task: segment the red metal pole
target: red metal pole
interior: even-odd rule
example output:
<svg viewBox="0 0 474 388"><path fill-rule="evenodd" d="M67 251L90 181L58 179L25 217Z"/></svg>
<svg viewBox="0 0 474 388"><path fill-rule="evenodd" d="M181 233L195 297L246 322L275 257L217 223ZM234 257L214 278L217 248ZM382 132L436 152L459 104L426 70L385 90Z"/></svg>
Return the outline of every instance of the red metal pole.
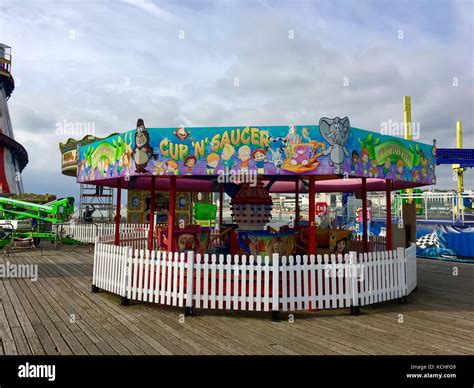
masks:
<svg viewBox="0 0 474 388"><path fill-rule="evenodd" d="M120 245L120 220L121 200L121 194L122 182L121 178L118 178L117 192L116 203L115 225L115 245Z"/></svg>
<svg viewBox="0 0 474 388"><path fill-rule="evenodd" d="M170 176L170 197L169 201L168 224L167 247L168 252L173 252L174 246L174 239L175 215L176 191L176 176Z"/></svg>
<svg viewBox="0 0 474 388"><path fill-rule="evenodd" d="M363 231L363 251L366 252L368 251L368 238L367 221L368 223L367 214L367 186L366 177L362 178L362 188L361 192L362 198L362 209Z"/></svg>
<svg viewBox="0 0 474 388"><path fill-rule="evenodd" d="M152 176L151 181L151 185L150 206L150 217L149 226L148 245L148 250L153 250L153 245L154 223L155 201L155 176Z"/></svg>
<svg viewBox="0 0 474 388"><path fill-rule="evenodd" d="M299 224L300 215L299 200L299 179L297 176L296 180L295 191L295 217L294 226L298 226Z"/></svg>
<svg viewBox="0 0 474 388"><path fill-rule="evenodd" d="M316 242L315 229L316 231L315 224L315 177L310 175L309 180L309 213L308 215L309 227L308 251L310 255L316 255Z"/></svg>
<svg viewBox="0 0 474 388"><path fill-rule="evenodd" d="M315 214L315 177L310 175L309 180L309 209L308 220L309 224L308 233L308 251L309 255L316 255L316 237ZM308 282L310 295L312 291L312 288L317 286L311 283L311 275L308 270ZM311 309L315 309L316 305L315 306L311 301L310 306ZM319 279L316 281L320 281Z"/></svg>
<svg viewBox="0 0 474 388"><path fill-rule="evenodd" d="M222 182L220 185L219 200L219 232L223 231L222 230L223 216L223 208L224 190Z"/></svg>
<svg viewBox="0 0 474 388"><path fill-rule="evenodd" d="M389 178L385 181L386 195L386 249L388 250L392 250L392 230L391 217L392 219L391 210L391 188L392 182Z"/></svg>

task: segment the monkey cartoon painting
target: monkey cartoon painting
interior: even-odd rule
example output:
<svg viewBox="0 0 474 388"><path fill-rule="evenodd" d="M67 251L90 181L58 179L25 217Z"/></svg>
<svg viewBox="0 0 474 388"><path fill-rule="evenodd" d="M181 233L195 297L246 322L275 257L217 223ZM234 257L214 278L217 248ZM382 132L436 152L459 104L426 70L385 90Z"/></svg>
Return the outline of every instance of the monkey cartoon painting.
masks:
<svg viewBox="0 0 474 388"><path fill-rule="evenodd" d="M145 127L143 119L138 119L137 123L137 127L135 135L135 145L132 152L132 157L135 163L135 172L143 174L149 172L146 168L148 162L152 157L157 161L157 156L153 153L153 149L149 144L150 137L148 132Z"/></svg>
<svg viewBox="0 0 474 388"><path fill-rule="evenodd" d="M190 137L190 132L183 126L181 125L176 129L174 133L177 138L182 141L185 141L188 137L189 136L191 141L193 141L193 139L191 135Z"/></svg>

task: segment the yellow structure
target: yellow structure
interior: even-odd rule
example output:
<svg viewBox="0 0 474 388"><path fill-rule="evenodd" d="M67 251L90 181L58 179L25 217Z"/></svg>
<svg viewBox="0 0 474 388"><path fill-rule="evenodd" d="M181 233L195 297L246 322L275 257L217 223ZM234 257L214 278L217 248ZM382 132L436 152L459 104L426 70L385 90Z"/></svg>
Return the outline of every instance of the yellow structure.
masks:
<svg viewBox="0 0 474 388"><path fill-rule="evenodd" d="M452 167L453 171L453 175L457 178L457 190L458 198L457 205L455 209L458 216L462 211L463 204L462 201L462 194L464 190L463 183L463 176L464 168L461 168L459 164L453 164ZM456 127L456 149L463 149L462 132L462 122L457 120Z"/></svg>
<svg viewBox="0 0 474 388"><path fill-rule="evenodd" d="M411 110L411 97L409 96L404 96L403 100L404 110L405 135L405 139L408 140L412 140L412 128L411 123L412 125Z"/></svg>

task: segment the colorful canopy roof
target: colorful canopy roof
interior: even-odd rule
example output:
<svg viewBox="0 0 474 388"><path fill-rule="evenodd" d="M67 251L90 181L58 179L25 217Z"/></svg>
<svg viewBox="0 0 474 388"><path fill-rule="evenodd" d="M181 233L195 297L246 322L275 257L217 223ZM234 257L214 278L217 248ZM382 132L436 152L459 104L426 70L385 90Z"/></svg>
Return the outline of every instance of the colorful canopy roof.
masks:
<svg viewBox="0 0 474 388"><path fill-rule="evenodd" d="M120 177L124 188L150 188L150 177L155 176L157 189L167 189L170 176L179 176L178 191L215 191L218 182L235 182L235 176L241 180L248 176L262 176L267 180L280 180L272 185L271 192L293 192L296 177L316 176L316 191L355 191L360 184L360 177L369 178L369 189L384 190L386 178L393 180L393 189L416 187L435 183L435 157L436 151L434 146L351 127L347 118L322 118L318 125L260 126L183 128L146 128L142 120L137 122L137 129L108 137L80 147L77 180L81 183L116 186Z"/></svg>

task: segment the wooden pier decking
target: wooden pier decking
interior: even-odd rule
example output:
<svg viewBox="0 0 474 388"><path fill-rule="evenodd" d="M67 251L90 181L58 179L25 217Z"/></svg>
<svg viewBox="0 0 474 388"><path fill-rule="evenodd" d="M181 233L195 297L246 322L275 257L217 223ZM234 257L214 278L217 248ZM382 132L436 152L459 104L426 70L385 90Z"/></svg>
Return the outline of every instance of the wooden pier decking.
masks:
<svg viewBox="0 0 474 388"><path fill-rule="evenodd" d="M51 249L12 252L9 257L0 257L0 264L12 263L37 264L39 269L38 281L33 282L29 279L13 278L0 279L0 354L94 355L99 354L113 355L206 354L247 354L278 355L307 354L330 355L353 354L367 355L392 354L474 354L474 265L418 259L418 290L409 296L407 304L387 302L361 308L361 316L351 316L348 309L330 310L294 314L294 323L287 322L288 314L283 314L283 322L271 323L269 313L247 313L230 311L196 310L196 316L183 319L182 310L153 304L133 302L130 306L120 306L120 297L105 292L91 293L91 283L93 255L87 247L67 247L59 250ZM454 267L459 270L456 277Z"/></svg>

